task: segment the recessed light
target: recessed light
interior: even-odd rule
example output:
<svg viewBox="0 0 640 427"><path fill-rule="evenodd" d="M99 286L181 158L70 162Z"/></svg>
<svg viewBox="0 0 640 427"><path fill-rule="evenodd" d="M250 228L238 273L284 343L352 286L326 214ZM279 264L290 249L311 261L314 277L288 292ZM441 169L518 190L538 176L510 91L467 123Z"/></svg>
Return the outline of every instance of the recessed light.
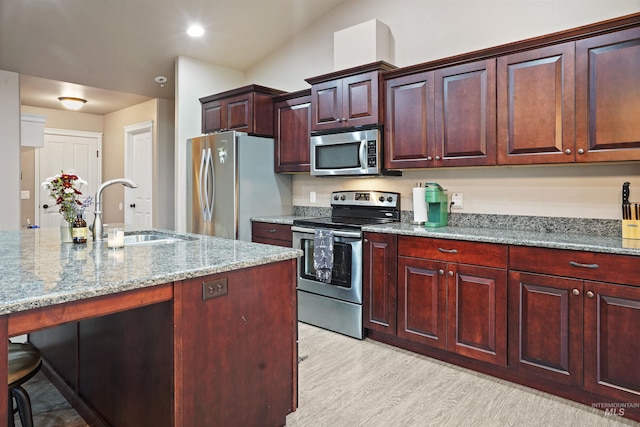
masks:
<svg viewBox="0 0 640 427"><path fill-rule="evenodd" d="M199 25L195 24L190 26L187 30L187 34L192 37L199 37L203 35L204 33L204 28Z"/></svg>

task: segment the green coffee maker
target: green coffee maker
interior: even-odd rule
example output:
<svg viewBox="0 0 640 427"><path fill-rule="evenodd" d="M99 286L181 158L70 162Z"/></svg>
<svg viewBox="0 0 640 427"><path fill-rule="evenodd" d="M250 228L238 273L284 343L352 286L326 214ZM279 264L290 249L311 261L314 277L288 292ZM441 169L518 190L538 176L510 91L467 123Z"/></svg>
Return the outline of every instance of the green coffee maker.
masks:
<svg viewBox="0 0 640 427"><path fill-rule="evenodd" d="M427 207L427 220L425 223L425 227L440 227L448 225L448 197L445 189L443 189L438 183L425 183L425 200Z"/></svg>

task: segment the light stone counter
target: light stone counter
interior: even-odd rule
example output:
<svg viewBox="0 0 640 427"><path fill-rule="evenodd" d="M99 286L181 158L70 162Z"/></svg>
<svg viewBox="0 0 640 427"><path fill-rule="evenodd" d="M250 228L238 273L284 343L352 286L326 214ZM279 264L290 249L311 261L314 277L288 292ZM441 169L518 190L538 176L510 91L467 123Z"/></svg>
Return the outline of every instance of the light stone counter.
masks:
<svg viewBox="0 0 640 427"><path fill-rule="evenodd" d="M60 242L59 229L29 229L20 231L0 231L0 314L4 314L147 287L169 282L208 275L296 258L303 254L300 250L192 234L173 234L177 236L187 236L193 239L168 244L129 246L119 249L107 249L107 241L82 245ZM174 233L166 230L156 230L165 233Z"/></svg>
<svg viewBox="0 0 640 427"><path fill-rule="evenodd" d="M527 231L508 229L455 227L450 226L446 227L428 228L423 225L416 225L405 223L394 223L390 224L370 225L363 227L364 231L372 232L424 237L515 245L561 249L640 256L640 240L624 240L620 237L600 236L572 233L547 233L536 231Z"/></svg>

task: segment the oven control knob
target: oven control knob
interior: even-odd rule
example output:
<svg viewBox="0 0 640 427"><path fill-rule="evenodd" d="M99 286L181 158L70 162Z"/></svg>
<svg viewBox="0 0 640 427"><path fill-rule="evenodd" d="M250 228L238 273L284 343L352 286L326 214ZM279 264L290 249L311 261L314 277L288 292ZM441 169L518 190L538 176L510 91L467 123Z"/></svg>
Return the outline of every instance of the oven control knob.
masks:
<svg viewBox="0 0 640 427"><path fill-rule="evenodd" d="M388 202L392 202L393 200L394 199L390 196L386 198L388 199L387 200Z"/></svg>
<svg viewBox="0 0 640 427"><path fill-rule="evenodd" d="M336 200L336 202L339 198L339 196L335 195L334 196L334 200Z"/></svg>
<svg viewBox="0 0 640 427"><path fill-rule="evenodd" d="M343 194L340 198L341 201L345 201L346 200L346 196L344 195Z"/></svg>
<svg viewBox="0 0 640 427"><path fill-rule="evenodd" d="M384 196L380 196L379 199L380 202L384 202L385 199Z"/></svg>

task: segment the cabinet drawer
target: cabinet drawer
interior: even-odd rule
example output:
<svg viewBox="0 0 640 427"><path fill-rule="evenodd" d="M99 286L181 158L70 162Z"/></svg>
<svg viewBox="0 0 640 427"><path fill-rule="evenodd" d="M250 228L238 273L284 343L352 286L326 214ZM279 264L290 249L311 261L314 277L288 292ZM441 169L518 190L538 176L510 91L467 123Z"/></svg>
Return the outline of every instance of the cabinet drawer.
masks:
<svg viewBox="0 0 640 427"><path fill-rule="evenodd" d="M528 271L577 278L640 286L640 257L566 250L515 246L510 246L509 251L509 270Z"/></svg>
<svg viewBox="0 0 640 427"><path fill-rule="evenodd" d="M421 258L439 260L449 262L453 262L486 266L498 268L506 268L507 262L507 249L504 245L488 243L481 243L455 240L400 236L398 239L398 256Z"/></svg>
<svg viewBox="0 0 640 427"><path fill-rule="evenodd" d="M292 237L291 226L286 224L279 224L259 222L252 222L252 238L260 238L274 240L282 240L292 242Z"/></svg>

